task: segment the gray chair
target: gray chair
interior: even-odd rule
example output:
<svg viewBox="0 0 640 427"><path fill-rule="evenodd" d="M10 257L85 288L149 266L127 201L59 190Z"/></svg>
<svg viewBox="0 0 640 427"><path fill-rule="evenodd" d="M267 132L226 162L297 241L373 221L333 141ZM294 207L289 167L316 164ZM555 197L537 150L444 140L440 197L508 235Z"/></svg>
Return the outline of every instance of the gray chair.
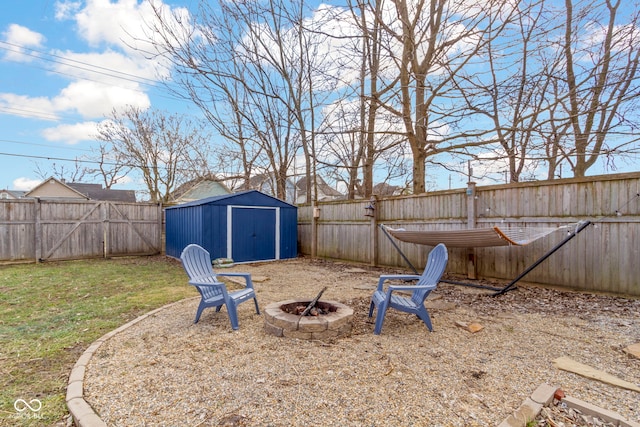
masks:
<svg viewBox="0 0 640 427"><path fill-rule="evenodd" d="M204 308L215 307L217 313L225 304L233 330L238 330L237 306L242 302L253 299L255 304L256 313L260 314L259 308L250 273L218 273L214 272L209 252L197 244L190 244L183 251L181 255L182 264L189 278L189 284L195 286L201 295L201 300L198 307L194 323L198 322ZM229 292L224 283L218 280L217 276L228 277L241 277L245 279L245 288L240 290Z"/></svg>
<svg viewBox="0 0 640 427"><path fill-rule="evenodd" d="M440 242L429 254L424 272L420 275L384 275L380 276L377 288L372 297L369 313L369 317L372 317L374 309L378 310L375 323L374 334L380 334L387 309L390 307L400 311L415 314L423 321L430 331L433 331L431 320L428 312L424 304L425 299L436 287L445 270L448 260L448 252L446 246ZM407 281L414 280L419 281L414 285L390 285L384 291L384 284L385 280L403 280ZM406 297L394 294L398 291L412 293L411 297Z"/></svg>

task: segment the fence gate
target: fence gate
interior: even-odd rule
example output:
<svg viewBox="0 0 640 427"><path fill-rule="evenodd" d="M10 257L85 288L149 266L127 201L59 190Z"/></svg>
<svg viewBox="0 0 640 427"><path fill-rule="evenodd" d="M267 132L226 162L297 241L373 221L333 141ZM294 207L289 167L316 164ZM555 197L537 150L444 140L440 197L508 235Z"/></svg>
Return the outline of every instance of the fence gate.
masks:
<svg viewBox="0 0 640 427"><path fill-rule="evenodd" d="M162 207L156 204L125 203L106 201L57 201L33 199L2 202L0 206L0 231L3 236L3 244L0 244L0 260L27 260L44 261L136 255L151 255L161 253L162 247ZM18 218L16 211L21 213Z"/></svg>

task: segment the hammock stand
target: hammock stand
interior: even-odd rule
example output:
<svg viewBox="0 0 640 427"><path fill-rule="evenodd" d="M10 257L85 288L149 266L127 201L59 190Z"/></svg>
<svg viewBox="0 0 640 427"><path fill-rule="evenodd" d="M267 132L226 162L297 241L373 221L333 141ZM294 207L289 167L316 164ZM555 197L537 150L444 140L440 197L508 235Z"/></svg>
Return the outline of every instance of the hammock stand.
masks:
<svg viewBox="0 0 640 427"><path fill-rule="evenodd" d="M435 246L436 242L441 242L450 247L481 247L515 245L522 246L542 236L551 233L547 231L543 231L536 237L525 239L514 239L508 236L506 232L498 227L449 231L436 231L424 232L397 230L390 229L382 224L378 225L404 260L416 274L420 274L395 242L392 237L405 242ZM508 284L502 288L445 280L441 282L452 284L491 290L496 292L492 296L501 295L515 288L515 284L572 239L589 225L591 221L579 222L577 227L565 238L526 269Z"/></svg>

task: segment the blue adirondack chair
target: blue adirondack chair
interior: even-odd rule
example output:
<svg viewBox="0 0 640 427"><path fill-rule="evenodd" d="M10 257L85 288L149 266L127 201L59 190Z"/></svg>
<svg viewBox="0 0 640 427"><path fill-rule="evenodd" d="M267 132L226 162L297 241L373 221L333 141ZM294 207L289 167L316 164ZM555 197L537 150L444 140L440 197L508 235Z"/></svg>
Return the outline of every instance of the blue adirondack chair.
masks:
<svg viewBox="0 0 640 427"><path fill-rule="evenodd" d="M390 307L400 311L415 314L423 321L430 331L433 331L431 320L428 312L424 304L425 298L435 289L443 274L448 261L448 252L446 246L440 242L429 254L424 272L420 275L384 275L380 276L377 288L372 297L368 317L372 317L374 309L378 310L375 323L374 334L380 334L387 309ZM416 285L390 285L384 291L384 284L385 280L417 280ZM397 291L410 292L412 297L405 297L393 293Z"/></svg>
<svg viewBox="0 0 640 427"><path fill-rule="evenodd" d="M201 300L198 307L194 323L198 322L204 308L215 307L218 313L222 306L226 305L231 324L234 330L238 329L237 305L250 299L254 299L256 313L260 314L259 308L250 273L235 273L231 272L219 273L214 272L209 252L197 244L190 244L183 251L181 255L182 264L189 278L189 284L195 286L201 295ZM245 289L229 292L224 283L218 280L217 276L240 277L245 278Z"/></svg>

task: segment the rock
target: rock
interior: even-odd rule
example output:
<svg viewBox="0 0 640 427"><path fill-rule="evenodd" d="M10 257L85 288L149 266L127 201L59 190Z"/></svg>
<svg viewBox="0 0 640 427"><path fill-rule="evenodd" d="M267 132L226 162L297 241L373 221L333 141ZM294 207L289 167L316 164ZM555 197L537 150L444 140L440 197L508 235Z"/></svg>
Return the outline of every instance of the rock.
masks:
<svg viewBox="0 0 640 427"><path fill-rule="evenodd" d="M456 321L455 324L460 327L467 330L468 331L474 333L478 332L484 328L484 326L478 323L474 322L468 324L465 322L460 321Z"/></svg>
<svg viewBox="0 0 640 427"><path fill-rule="evenodd" d="M625 348L624 349L625 352L635 357L640 359L640 343L636 343Z"/></svg>
<svg viewBox="0 0 640 427"><path fill-rule="evenodd" d="M456 321L455 324L460 327L464 329L466 329L468 328L468 324L465 322L460 321Z"/></svg>
<svg viewBox="0 0 640 427"><path fill-rule="evenodd" d="M470 323L467 328L470 332L475 333L480 331L485 328L484 327L484 326L478 323Z"/></svg>

